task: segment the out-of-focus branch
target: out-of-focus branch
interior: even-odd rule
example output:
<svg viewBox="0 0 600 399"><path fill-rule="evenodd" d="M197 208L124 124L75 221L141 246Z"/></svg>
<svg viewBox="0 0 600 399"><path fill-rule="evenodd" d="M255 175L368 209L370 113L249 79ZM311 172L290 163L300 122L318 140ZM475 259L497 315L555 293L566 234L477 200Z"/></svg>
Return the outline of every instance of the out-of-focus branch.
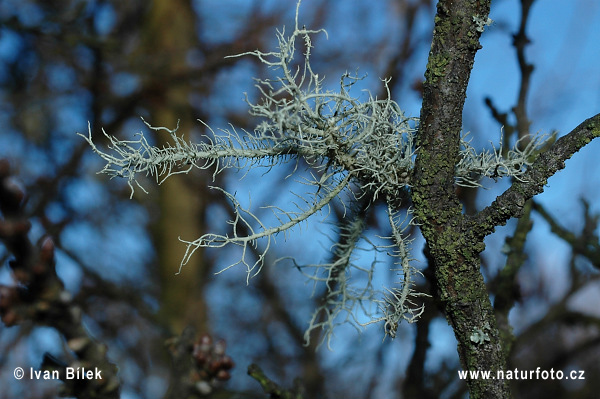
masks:
<svg viewBox="0 0 600 399"><path fill-rule="evenodd" d="M598 224L599 215L590 215L589 208L589 204L584 200L582 200L584 207L584 226L581 234L577 235L561 226L549 212L540 204L536 202L533 203L533 209L542 216L550 226L551 231L570 245L574 254L582 255L588 259L596 269L600 269L600 244L598 236L595 232Z"/></svg>
<svg viewBox="0 0 600 399"><path fill-rule="evenodd" d="M494 308L501 337L506 353L510 355L514 339L508 317L509 313L520 296L519 287L517 280L517 275L526 258L525 251L525 241L533 225L530 218L531 210L531 200L525 203L523 215L518 222L513 236L506 239L506 247L508 248L506 264L494 281L496 296L494 302ZM513 133L518 132L517 145L521 148L526 148L531 141L529 130L530 123L527 113L526 101L530 86L530 78L534 68L526 59L525 48L530 42L526 35L526 30L529 13L534 0L521 0L521 20L519 30L513 37L513 44L515 48L521 75L521 79L517 103L512 109L516 119L516 125L508 122L508 113L500 113L493 105L491 99L486 98L485 102L490 109L494 118L503 126L504 139L502 152L506 152ZM549 147L555 140L547 141L545 146Z"/></svg>
<svg viewBox="0 0 600 399"><path fill-rule="evenodd" d="M526 147L529 142L529 132L530 122L528 117L526 104L530 80L531 75L534 69L533 65L527 62L525 52L525 47L531 42L526 34L526 29L528 18L532 5L535 0L521 0L521 19L519 31L513 37L513 44L517 51L517 57L519 66L521 73L521 82L517 104L513 109L516 119L516 126L521 146Z"/></svg>
<svg viewBox="0 0 600 399"><path fill-rule="evenodd" d="M431 346L429 334L432 320L439 315L438 309L434 306L433 301L428 301L424 309L425 310L416 326L415 343L415 348L406 372L406 377L404 381L403 392L404 397L408 399L415 398L424 399L435 398L435 394L428 385L426 376L427 371L425 366L427 351ZM433 273L429 271L425 273Z"/></svg>
<svg viewBox="0 0 600 399"><path fill-rule="evenodd" d="M530 10L534 0L521 0L521 19L518 32L513 35L513 46L515 47L521 78L517 103L512 109L513 114L515 115L516 121L514 125L509 122L508 113L499 111L494 105L491 98L486 98L485 103L490 110L494 118L504 129L505 140L503 142L505 147L510 143L510 139L515 130L518 134L518 144L520 148L525 148L531 141L529 129L530 123L527 113L526 101L530 86L530 78L535 67L526 60L525 48L531 42L526 34L526 29Z"/></svg>
<svg viewBox="0 0 600 399"><path fill-rule="evenodd" d="M251 364L248 368L248 374L260 384L265 393L269 394L269 399L303 399L303 389L298 379L294 381L294 387L290 390L281 387L267 376L259 366L255 364Z"/></svg>
<svg viewBox="0 0 600 399"><path fill-rule="evenodd" d="M265 297L265 300L277 319L296 343L303 342L304 338L304 332L300 326L295 322L290 308L285 305L286 301L282 299L281 293L268 270L257 276L257 287ZM311 338L307 345L300 346L303 372L302 379L304 383L304 387L306 394L312 397L323 392L324 384L323 374L316 351L321 341L319 337L320 331L314 330L310 332ZM231 217L235 217L235 210L225 195L218 195L218 198ZM250 249L255 257L259 257L264 251L259 245L250 247ZM265 262L269 265L274 265L276 261L271 254L267 253ZM248 235L250 230L244 225L240 225L240 233Z"/></svg>
<svg viewBox="0 0 600 399"><path fill-rule="evenodd" d="M495 292L494 309L503 344L507 353L510 353L514 339L508 317L510 311L513 307L516 300L518 300L520 295L517 280L517 274L526 259L525 251L525 242L528 234L532 228L533 224L530 218L531 210L531 201L528 201L525 207L524 215L519 219L513 237L506 237L507 257L505 266L500 272L494 282L496 286Z"/></svg>
<svg viewBox="0 0 600 399"><path fill-rule="evenodd" d="M36 324L55 328L64 338L68 347L74 355L67 364L46 355L41 369L57 373L60 379L64 381L63 392L66 396L74 396L78 398L94 398L111 399L119 397L120 383L118 379L116 366L110 363L106 355L107 347L89 335L82 322L82 311L73 301L71 295L56 274L54 255L54 241L48 236L42 237L36 245L32 244L27 236L31 226L24 212L25 193L11 177L8 161L1 160L0 165L0 208L3 217L0 221L0 238L14 257L9 263L16 284L12 286L0 286L0 316L5 326L10 327L27 320ZM95 378L68 378L67 371L82 370L92 370Z"/></svg>
<svg viewBox="0 0 600 399"><path fill-rule="evenodd" d="M587 285L591 283L589 278L573 278L569 287L567 287L567 293L556 303L552 307L544 317L529 326L521 332L515 345L515 352L524 347L530 347L535 340L539 338L540 332L547 331L553 326L562 324L567 325L592 326L596 329L600 324L600 319L592 315L589 315L576 310L571 310L569 302ZM597 278L593 281L598 282Z"/></svg>

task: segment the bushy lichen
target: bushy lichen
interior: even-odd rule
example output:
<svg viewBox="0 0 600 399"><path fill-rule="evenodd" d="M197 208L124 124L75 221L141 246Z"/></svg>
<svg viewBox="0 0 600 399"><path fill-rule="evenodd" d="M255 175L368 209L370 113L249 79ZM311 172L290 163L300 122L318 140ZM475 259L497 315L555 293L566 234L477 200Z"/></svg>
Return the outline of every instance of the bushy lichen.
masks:
<svg viewBox="0 0 600 399"><path fill-rule="evenodd" d="M223 268L241 265L246 266L249 278L260 271L276 235L287 232L310 217L327 209L335 198L341 198L350 210L360 201L370 204L379 197L389 204L389 246L374 246L375 250L387 250L394 259L400 275L398 286L380 291L372 287L372 267L358 266L353 256L356 242L367 226L359 220L342 232L346 243L333 245L334 261L314 265L298 265L301 269L311 266L322 272L309 277L325 284L329 291L324 304L314 313L326 312L323 319L312 318L308 329L323 328L330 332L339 316L359 325L355 312L366 302L375 302L381 311L375 315L365 309L373 321L384 321L386 334L393 336L400 321L415 321L424 309L415 299L420 294L414 290L418 270L411 264L410 241L403 232L405 226L412 223L411 210L404 225L398 221L398 212L409 204L399 204L399 192L410 187L414 166L416 120L405 115L398 104L391 99L387 80L382 81L388 97L382 100L369 95L365 102L351 95L352 86L361 78L346 73L339 79L338 91L326 90L323 77L314 71L310 62L313 35L324 31L311 30L299 25L297 9L294 29L288 37L284 29L277 32L278 50L271 52L255 51L243 54L257 57L262 63L278 73L276 77L256 81L261 99L255 104L247 100L251 114L262 119L252 133L231 130L215 131L205 124L208 134L200 143L187 142L175 129L147 126L159 134L167 132L173 143L160 148L152 146L141 133L136 141L123 141L105 133L113 153L104 152L94 145L91 131L84 137L95 152L107 162L101 173L126 178L133 192L136 186L143 189L136 179L139 173L155 177L159 183L175 174L188 172L194 168L213 169L215 175L226 169L265 167L269 170L277 165L302 158L311 170L312 179L302 181L313 188L313 193L299 197L303 201L294 211L270 207L279 224L269 226L257 217L253 209L243 207L235 196L220 189L231 202L234 213L230 232L223 234L208 233L194 240L184 240L187 250L181 263L183 267L197 249L236 246L242 249L241 259ZM504 156L499 149L477 153L468 140L462 139L456 165L453 159L443 160L448 168L455 169L455 184L471 187L479 186L482 177L499 178L507 175L520 179L541 139L533 139L522 151L516 146ZM429 72L434 77L443 75L449 59L440 56L431 60ZM367 275L364 287L354 287L350 281L350 270L359 270ZM450 235L441 245L459 248L469 245ZM302 41L306 50L299 64L296 41ZM420 184L434 184L436 177L431 175L431 182L423 178ZM414 194L412 202L421 204L418 194ZM455 215L448 214L446 219L451 221ZM453 256L461 256L458 250Z"/></svg>

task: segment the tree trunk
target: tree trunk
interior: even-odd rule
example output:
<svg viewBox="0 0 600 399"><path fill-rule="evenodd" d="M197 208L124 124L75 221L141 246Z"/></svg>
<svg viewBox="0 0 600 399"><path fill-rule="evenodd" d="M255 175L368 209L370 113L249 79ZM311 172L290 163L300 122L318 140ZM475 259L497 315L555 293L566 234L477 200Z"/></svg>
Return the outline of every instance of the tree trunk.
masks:
<svg viewBox="0 0 600 399"><path fill-rule="evenodd" d="M455 332L460 360L464 370L494 371L506 369L506 356L503 351L493 309L480 270L480 252L484 249L483 238L474 235L462 212L462 207L455 192L455 166L458 159L463 108L466 97L466 91L475 55L480 46L479 39L490 10L490 1L454 0L442 0L438 2L433 38L423 88L424 96L417 142L418 149L413 182L413 200L416 214L433 260L437 293L448 321ZM511 395L507 382L502 380L467 379L471 398L507 398Z"/></svg>
<svg viewBox="0 0 600 399"><path fill-rule="evenodd" d="M190 179L198 179L197 175L171 177L159 186L158 217L153 228L153 233L159 260L158 271L161 294L159 315L162 323L175 334L179 334L189 324L200 332L207 331L207 311L202 291L208 269L200 250L176 276L186 248L177 238L196 239L203 231L205 202L200 191L194 188L207 185L202 182L191 184ZM147 16L140 58L151 65L149 98L153 125L175 128L180 120L179 132L191 132L194 119L189 101L190 91L187 84L177 81L176 76L185 74L189 69L186 60L189 50L196 46L197 40L194 12L188 0L154 0ZM168 143L168 134L158 132L156 136L159 148Z"/></svg>

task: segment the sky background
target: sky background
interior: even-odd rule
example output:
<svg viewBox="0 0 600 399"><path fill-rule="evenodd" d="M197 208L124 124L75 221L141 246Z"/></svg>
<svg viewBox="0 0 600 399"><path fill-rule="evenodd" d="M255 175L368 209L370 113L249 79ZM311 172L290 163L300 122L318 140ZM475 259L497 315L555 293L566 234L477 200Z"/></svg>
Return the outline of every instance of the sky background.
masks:
<svg viewBox="0 0 600 399"><path fill-rule="evenodd" d="M527 31L531 42L526 51L527 59L535 65L527 104L532 132L565 134L600 110L600 2L593 0L537 0L533 6ZM464 130L472 135L476 147L483 148L499 142L501 130L484 104L484 98L490 97L499 110L508 111L516 102L520 77L511 35L518 30L519 3L515 0L492 1L491 18L494 22L484 30L468 90L464 114ZM327 80L334 88L345 69L367 75L355 90L379 90L384 57L366 62L358 56L364 48L381 44L383 54L394 47L401 27L387 11L388 1L331 1L332 11L319 27L328 31L328 40L322 34L315 40L314 61L338 53L348 65L336 65L327 72ZM151 243L144 228L150 217L133 204L106 212L106 231L99 232L87 224L72 224L60 238L84 259L99 263L110 279L144 285L142 264L152 257ZM86 133L89 114L89 98L83 93L71 90L76 84L72 70L58 66L48 72L48 78L57 93L54 106L58 138L50 153L36 150L9 120L14 109L0 97L0 124L5 126L0 136L0 156L14 160L29 159L18 166L24 180L50 172L48 157L64 158L81 139L75 133ZM583 224L580 197L588 201L592 212L600 212L597 155L600 151L600 142L593 142L566 163L567 168L550 179L546 191L537 198L565 227L576 230ZM550 299L559 298L566 288L565 269L570 257L570 247L551 233L546 223L537 216L533 219L537 227L529 237L530 265L521 271L532 281L545 281ZM228 111L245 109L243 92L254 93L252 77L257 72L255 63L243 62L217 76L218 91L197 106L211 109L211 127L226 128ZM250 1L206 0L193 3L203 22L198 33L210 42L219 43L229 39L251 10ZM418 13L415 39L421 43L401 87L393 89L402 96L395 99L409 116L419 117L420 97L410 86L423 78L433 20L430 11ZM227 189L243 201L250 195L254 203L262 204L273 198L284 206L291 200L288 192L299 187L284 179L285 171L271 172L283 182L272 195L273 183L257 171L240 180L241 174L226 177ZM104 185L121 184L92 176L100 163L89 153L90 178L63 183L72 201L70 208L85 213L102 208L106 200ZM245 271L235 269L219 275L206 292L213 305L216 334L226 337L233 322L230 315L219 314L220 302L230 302L231 298L220 295L224 288L253 289L251 284L245 288ZM381 325L370 326L361 337L351 327L341 327L332 343L334 351L323 354L326 364L334 367L357 345L374 347L381 342ZM326 256L329 245L326 241L314 246L314 231L327 233L329 228L314 220L302 227L281 251L312 263ZM432 324L429 366L433 371L445 361L457 362L454 336L444 319L439 318ZM500 256L505 237L514 231L514 220L486 240L487 248L483 255L492 271L504 266L505 256ZM18 57L23 43L6 29L0 28L0 83L7 84L6 64ZM58 252L57 270L69 289L76 293L81 288L82 270L69 255ZM41 17L36 7L23 1L0 1L0 15L15 14L25 24L35 25ZM405 367L411 355L414 327L402 325L399 335L401 349L387 355L386 362ZM511 315L517 332L543 315L548 308L537 303L516 306ZM108 4L89 2L95 13L95 28L102 34L110 35L115 15ZM124 73L113 76L108 83L112 90L125 96L138 88L140 83L135 76ZM31 349L30 361L35 364L40 354L54 347L59 337L48 329L38 329L38 345ZM507 182L485 181L486 191L478 196L478 206L483 207L509 186ZM600 316L591 304L598 303L600 290L597 284L571 304ZM34 104L22 116L33 132L45 120ZM295 1L264 1L264 10L289 2L285 25L292 27ZM303 0L299 21L315 19L311 0ZM238 364L248 364L251 360L243 345L232 350ZM135 114L122 131L134 133L144 128ZM50 208L49 217L60 220L70 209L58 205ZM260 305L245 295L242 305L248 312ZM413 248L415 258L421 258L422 239L417 236ZM224 265L233 254L228 252L213 255ZM295 295L310 294L310 287L299 288L292 284ZM11 281L5 266L0 273L0 284ZM234 376L242 380L244 366L236 368ZM42 235L41 225L36 224L31 236ZM201 62L194 53L190 53L188 63ZM103 242L94 248L88 244L99 238ZM299 278L288 271L283 273L296 282ZM155 389L154 382L149 380L148 391ZM224 215L215 212L212 217L220 220ZM146 301L157 307L150 295ZM299 313L310 314L309 306ZM582 260L581 268L590 268ZM86 53L79 62L86 63ZM366 253L365 262L373 255Z"/></svg>

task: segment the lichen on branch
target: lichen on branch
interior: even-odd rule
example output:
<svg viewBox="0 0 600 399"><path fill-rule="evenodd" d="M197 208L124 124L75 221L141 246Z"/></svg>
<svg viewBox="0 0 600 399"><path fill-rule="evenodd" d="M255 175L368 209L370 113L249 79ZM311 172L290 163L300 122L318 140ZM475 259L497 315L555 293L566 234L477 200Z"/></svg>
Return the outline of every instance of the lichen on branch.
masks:
<svg viewBox="0 0 600 399"><path fill-rule="evenodd" d="M375 266L360 266L353 261L355 246L333 245L334 261L311 265L325 272L326 278L316 272L312 278L325 284L328 290L326 303L315 312L308 329L324 328L327 336L340 316L358 326L365 324L356 317L358 310L375 321L384 321L386 334L394 336L399 321L415 321L423 309L414 299L420 295L414 289L418 270L414 267L410 253L410 239L405 237L395 215L411 204L400 204L401 191L410 195L415 158L415 132L419 121L406 115L392 98L388 78L382 81L387 96L381 100L367 92L361 97L354 96L351 89L362 77L345 73L340 77L337 90L326 89L325 80L311 66L313 37L326 31L308 29L298 23L299 1L294 26L289 36L284 29L277 32L278 50L269 52L253 51L234 56L253 56L275 73L274 77L255 80L260 97L255 103L246 98L250 114L261 119L253 132L231 129L215 130L203 122L206 133L199 143L188 142L175 128L145 126L159 134L169 133L172 142L160 148L151 145L142 132L135 141L124 141L104 132L112 152L105 152L94 144L91 130L83 137L106 164L100 173L126 178L133 194L136 187L145 191L136 178L140 174L154 177L159 184L174 174L187 173L193 169L211 169L214 176L227 169L245 170L262 167L268 171L283 163L296 163L291 176L298 176L299 159L309 168L308 178L302 176L302 183L313 189L307 194L297 196L301 202L293 209L283 209L267 204L276 223L272 226L257 216L255 208L242 206L236 196L219 188L231 203L234 213L229 232L222 234L208 233L196 239L180 239L188 246L181 265L185 265L198 248L241 247L241 258L220 270L239 265L246 267L248 279L261 270L276 236L287 238L291 229L317 214L327 215L333 200L340 201L346 209L355 209L359 200L369 205L379 198L389 205L389 245L373 246L374 252L386 250L395 261L401 276L398 287L380 290L372 286L372 270ZM535 140L523 150L513 149L504 157L499 150L477 153L467 140L461 139L460 158L455 167L455 184L477 187L482 177L522 176L530 158L540 142ZM357 223L341 233L355 241L362 237L366 224ZM348 283L351 269L363 271L368 276L361 287ZM376 304L378 315L362 306L364 302ZM318 322L316 315L323 310L328 316ZM298 55L297 42L303 43L304 53Z"/></svg>

